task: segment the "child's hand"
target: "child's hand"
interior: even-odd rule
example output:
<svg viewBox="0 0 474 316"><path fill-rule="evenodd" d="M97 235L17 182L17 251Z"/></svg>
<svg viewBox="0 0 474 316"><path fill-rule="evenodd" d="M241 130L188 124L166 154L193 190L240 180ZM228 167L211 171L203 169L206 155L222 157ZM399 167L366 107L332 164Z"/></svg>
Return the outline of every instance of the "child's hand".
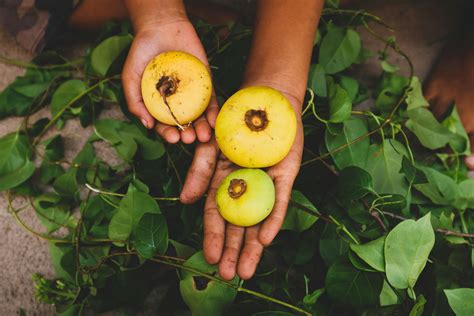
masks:
<svg viewBox="0 0 474 316"><path fill-rule="evenodd" d="M129 110L141 120L144 126L150 129L154 127L158 133L169 143L176 143L181 140L188 144L194 142L197 138L199 142L208 142L211 138L211 125L213 128L218 111L218 107L214 92L205 115L203 115L194 122L193 125L187 128L183 131L179 131L175 126L171 126L157 122L155 126L155 120L147 110L143 102L141 92L141 77L146 66L151 59L162 52L173 50L186 52L191 54L198 58L206 65L208 65L206 54L198 37L193 26L186 17L178 17L175 19L159 20L155 23L148 23L144 26L138 29L127 58L122 75L124 90Z"/></svg>

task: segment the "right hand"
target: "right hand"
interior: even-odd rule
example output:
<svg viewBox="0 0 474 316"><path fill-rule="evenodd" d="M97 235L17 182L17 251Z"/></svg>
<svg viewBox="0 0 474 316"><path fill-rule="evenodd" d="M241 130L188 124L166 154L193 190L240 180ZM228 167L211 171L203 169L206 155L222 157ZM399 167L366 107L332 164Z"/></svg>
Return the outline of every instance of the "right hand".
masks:
<svg viewBox="0 0 474 316"><path fill-rule="evenodd" d="M158 134L166 141L170 143L178 143L180 140L187 144L193 143L196 139L202 143L208 142L211 138L211 128L214 126L218 111L218 107L214 91L211 100L205 113L194 122L193 126L188 127L183 131L179 131L176 127L157 122L155 127L155 120L147 110L143 102L141 91L141 78L146 66L151 59L162 52L174 50L190 53L199 59L208 67L208 62L206 54L193 26L185 16L180 16L147 24L135 30L136 34L127 58L122 75L122 79L125 95L128 105L129 111L140 119L144 126L149 129L154 127Z"/></svg>

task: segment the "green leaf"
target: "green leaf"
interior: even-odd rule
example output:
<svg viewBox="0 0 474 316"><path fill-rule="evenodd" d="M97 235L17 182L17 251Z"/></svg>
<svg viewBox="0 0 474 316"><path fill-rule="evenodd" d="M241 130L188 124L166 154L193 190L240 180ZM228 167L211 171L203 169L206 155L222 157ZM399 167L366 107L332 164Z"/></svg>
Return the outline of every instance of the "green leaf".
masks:
<svg viewBox="0 0 474 316"><path fill-rule="evenodd" d="M84 82L80 80L76 79L72 79L67 81L66 81L59 86L53 94L52 97L50 106L52 117L54 117L58 114L73 100L83 93L87 88Z"/></svg>
<svg viewBox="0 0 474 316"><path fill-rule="evenodd" d="M56 244L49 242L49 249L51 260L56 276L57 277L64 280L75 283L75 277L76 267L74 249L73 245L68 245Z"/></svg>
<svg viewBox="0 0 474 316"><path fill-rule="evenodd" d="M425 195L433 201L434 203L444 205L448 205L454 202L457 198L459 194L459 189L457 184L452 178L433 168L421 166L417 168L422 171L428 181L428 184L415 184L414 187Z"/></svg>
<svg viewBox="0 0 474 316"><path fill-rule="evenodd" d="M323 97L327 97L328 92L327 91L326 73L325 72L323 68L320 64L312 64L310 68L310 70L308 80L308 88L312 89L317 96Z"/></svg>
<svg viewBox="0 0 474 316"><path fill-rule="evenodd" d="M472 316L474 313L474 289L470 288L459 288L457 289L445 289L444 292L448 300L449 305L456 315L457 316Z"/></svg>
<svg viewBox="0 0 474 316"><path fill-rule="evenodd" d="M44 141L45 148L44 155L44 156L47 160L52 161L56 161L64 157L64 144L61 136L60 135L56 135Z"/></svg>
<svg viewBox="0 0 474 316"><path fill-rule="evenodd" d="M401 302L397 294L388 283L384 280L382 289L380 293L379 299L380 301L380 306L387 306L391 305L400 304Z"/></svg>
<svg viewBox="0 0 474 316"><path fill-rule="evenodd" d="M57 195L53 194L46 194L36 197L33 201L33 205L37 215L42 225L46 227L48 233L53 232L62 227L66 227L72 229L76 227L77 221L70 212L69 207L65 204L61 203L61 197Z"/></svg>
<svg viewBox="0 0 474 316"><path fill-rule="evenodd" d="M395 65L390 64L387 60L382 60L380 64L383 71L390 73L394 73L398 71L399 69L399 67Z"/></svg>
<svg viewBox="0 0 474 316"><path fill-rule="evenodd" d="M359 82L355 79L351 77L347 76L340 76L339 81L340 86L346 91L350 98L353 104L356 99L359 92Z"/></svg>
<svg viewBox="0 0 474 316"><path fill-rule="evenodd" d="M369 156L367 162L367 166L366 170L371 174L375 191L380 194L398 194L406 197L408 190L408 185L403 174L400 173L403 156L408 156L406 149L403 144L393 139L387 139L381 144L372 144L369 149Z"/></svg>
<svg viewBox="0 0 474 316"><path fill-rule="evenodd" d="M168 229L165 217L161 214L144 214L138 223L134 230L134 236L135 246L139 254L143 257L148 259L153 257L157 254L164 254L168 247Z"/></svg>
<svg viewBox="0 0 474 316"><path fill-rule="evenodd" d="M385 236L384 236L374 240L361 245L353 244L350 245L351 250L355 252L358 256L374 269L381 272L385 272L384 253L384 248Z"/></svg>
<svg viewBox="0 0 474 316"><path fill-rule="evenodd" d="M180 290L183 300L190 309L194 316L221 316L225 307L234 301L237 293L236 289L219 283L213 280L208 279L195 273L181 269L182 274L180 284ZM209 265L205 260L202 251L200 251L187 260L183 265L207 274L213 275L218 278L217 267L213 265ZM239 281L237 276L231 282L235 287Z"/></svg>
<svg viewBox="0 0 474 316"><path fill-rule="evenodd" d="M407 109L408 111L421 107L428 107L429 105L428 101L424 98L422 88L422 86L418 78L419 77L413 76L411 82L409 92L408 90L406 100L407 105Z"/></svg>
<svg viewBox="0 0 474 316"><path fill-rule="evenodd" d="M423 295L419 295L417 299L415 304L412 308L409 314L409 316L422 316L426 302L427 302L424 296Z"/></svg>
<svg viewBox="0 0 474 316"><path fill-rule="evenodd" d="M380 110L385 113L390 112L399 100L404 90L408 84L408 78L394 74L384 73L382 80L377 90L378 93L375 102L376 107Z"/></svg>
<svg viewBox="0 0 474 316"><path fill-rule="evenodd" d="M109 226L109 238L114 240L127 241L133 230L137 227L140 220L145 213L160 214L160 209L155 200L145 193L134 190L130 187L125 197L121 201L117 211L111 219Z"/></svg>
<svg viewBox="0 0 474 316"><path fill-rule="evenodd" d="M325 263L329 266L336 262L340 257L348 252L349 246L348 242L341 238L336 230L335 226L328 223L325 227L322 235L319 241L319 248L320 254Z"/></svg>
<svg viewBox="0 0 474 316"><path fill-rule="evenodd" d="M30 159L31 154L31 148L27 138L25 135L18 133L12 133L0 138L0 191L11 189L21 184L30 178L33 174L35 170L35 167L33 163Z"/></svg>
<svg viewBox="0 0 474 316"><path fill-rule="evenodd" d="M113 145L118 155L128 162L133 158L138 149L145 160L152 160L160 158L164 154L165 150L163 144L158 140L152 140L142 133L138 127L130 123L109 119L103 119L95 122L94 126L95 134L101 139Z"/></svg>
<svg viewBox="0 0 474 316"><path fill-rule="evenodd" d="M463 210L467 208L474 209L474 179L467 179L458 184L458 196L456 196L454 203L453 203L456 208L461 209Z"/></svg>
<svg viewBox="0 0 474 316"><path fill-rule="evenodd" d="M50 71L34 69L28 69L24 76L18 77L7 87L0 93L0 119L9 116L21 116L26 115L33 105L38 104L41 98L40 97L53 82L56 78L69 75L67 72L59 71Z"/></svg>
<svg viewBox="0 0 474 316"><path fill-rule="evenodd" d="M409 118L405 123L407 128L414 133L423 146L429 149L437 149L445 147L453 139L453 134L447 128L437 121L432 112L427 109L422 107L419 107L407 112Z"/></svg>
<svg viewBox="0 0 474 316"><path fill-rule="evenodd" d="M123 51L129 47L132 41L132 37L129 35L116 35L108 38L101 42L98 46L93 49L91 56L91 64L93 69L100 75L105 76L113 63L120 55Z"/></svg>
<svg viewBox="0 0 474 316"><path fill-rule="evenodd" d="M373 192L373 185L371 175L365 170L355 166L350 166L341 170L339 174L338 181L338 188L340 196L346 199L353 200L359 199L363 197L369 193Z"/></svg>
<svg viewBox="0 0 474 316"><path fill-rule="evenodd" d="M344 148L331 154L335 164L339 169L343 169L349 166L356 166L362 168L366 166L370 143L368 137L352 144L349 144L356 139L366 134L368 130L366 121L355 117L352 117L342 123L342 128L337 133L332 134L327 128L325 134L325 141L328 152L332 152L341 146L347 146Z"/></svg>
<svg viewBox="0 0 474 316"><path fill-rule="evenodd" d="M430 213L429 213L417 221L411 220L406 220L400 223L387 235L384 248L385 260L385 267L387 278L391 285L399 289L413 288L418 278L425 266L435 241L434 232L430 220Z"/></svg>
<svg viewBox="0 0 474 316"><path fill-rule="evenodd" d="M442 125L448 128L454 135L450 141L451 148L458 154L469 155L471 151L469 137L465 129L457 110L456 106L452 106L450 110L449 115L442 121Z"/></svg>
<svg viewBox="0 0 474 316"><path fill-rule="evenodd" d="M351 29L335 27L329 29L327 33L322 40L319 57L319 62L326 71L327 74L333 74L341 71L347 68L355 62L360 54L361 46L361 40L359 34Z"/></svg>
<svg viewBox="0 0 474 316"><path fill-rule="evenodd" d="M320 296L324 293L325 293L325 289L323 288L315 290L311 293L307 294L303 299L303 303L308 306L312 306L316 304Z"/></svg>
<svg viewBox="0 0 474 316"><path fill-rule="evenodd" d="M325 285L327 292L332 299L337 302L344 305L356 307L372 306L378 304L378 296L382 288L383 279L380 274L362 271L355 268L349 263L345 262L335 262L329 269L326 276Z"/></svg>
<svg viewBox="0 0 474 316"><path fill-rule="evenodd" d="M62 195L73 197L78 193L79 189L77 178L77 167L71 167L64 173L55 179L53 183L53 188L54 186L55 191Z"/></svg>
<svg viewBox="0 0 474 316"><path fill-rule="evenodd" d="M296 204L290 204L282 226L280 230L290 230L300 232L306 230L312 226L319 218L315 216L310 214L300 209ZM291 200L306 207L307 208L317 213L317 209L300 191L292 191Z"/></svg>
<svg viewBox="0 0 474 316"><path fill-rule="evenodd" d="M346 120L351 116L352 106L352 102L350 97L346 91L338 84L329 84L329 121L333 123L338 123L342 122Z"/></svg>

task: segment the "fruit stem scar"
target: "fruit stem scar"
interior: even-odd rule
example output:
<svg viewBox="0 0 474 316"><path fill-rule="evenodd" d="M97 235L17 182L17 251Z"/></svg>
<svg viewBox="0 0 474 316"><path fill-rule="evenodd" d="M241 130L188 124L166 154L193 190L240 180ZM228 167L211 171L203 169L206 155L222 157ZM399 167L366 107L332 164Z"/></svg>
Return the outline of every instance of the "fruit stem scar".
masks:
<svg viewBox="0 0 474 316"><path fill-rule="evenodd" d="M241 179L232 179L230 182L228 189L228 193L230 197L234 199L238 198L244 194L247 188L247 184L245 180Z"/></svg>
<svg viewBox="0 0 474 316"><path fill-rule="evenodd" d="M164 102L167 107L169 112L179 129L183 131L185 128L184 126L180 124L172 110L167 101L167 97L168 97L176 92L178 81L174 78L170 76L162 76L159 80L156 85L156 88L162 97Z"/></svg>
<svg viewBox="0 0 474 316"><path fill-rule="evenodd" d="M269 121L268 120L266 111L262 110L256 110L250 109L252 110L248 110L245 114L245 122L248 127L253 131L260 131L264 130L267 126Z"/></svg>

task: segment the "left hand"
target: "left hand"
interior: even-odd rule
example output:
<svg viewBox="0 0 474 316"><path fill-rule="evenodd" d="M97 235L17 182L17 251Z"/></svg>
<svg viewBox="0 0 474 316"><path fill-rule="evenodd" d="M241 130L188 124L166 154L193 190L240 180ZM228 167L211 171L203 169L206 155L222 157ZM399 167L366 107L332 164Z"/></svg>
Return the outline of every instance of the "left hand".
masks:
<svg viewBox="0 0 474 316"><path fill-rule="evenodd" d="M276 199L274 207L270 215L263 222L251 227L241 227L226 222L219 213L215 200L216 191L222 180L231 172L239 168L227 159L224 155L220 154L215 173L209 189L204 211L204 240L203 247L206 260L211 264L219 264L219 273L222 278L228 280L232 279L236 273L243 279L249 279L254 275L257 265L261 258L264 247L269 245L278 233L285 217L294 181L300 169L303 147L303 131L300 113L297 113L298 126L295 141L289 153L282 161L266 170L274 182L276 191ZM299 100L289 95L285 95L295 108L300 108Z"/></svg>

